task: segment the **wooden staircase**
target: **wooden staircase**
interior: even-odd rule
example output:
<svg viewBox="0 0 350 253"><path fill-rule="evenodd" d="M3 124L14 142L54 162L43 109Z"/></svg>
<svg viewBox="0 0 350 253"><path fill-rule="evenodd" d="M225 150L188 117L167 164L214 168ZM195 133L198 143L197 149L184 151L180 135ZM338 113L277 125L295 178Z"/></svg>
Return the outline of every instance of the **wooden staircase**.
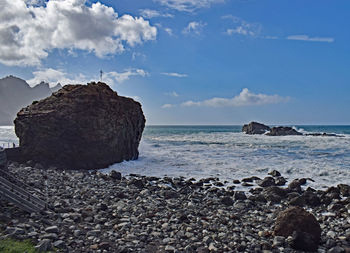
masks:
<svg viewBox="0 0 350 253"><path fill-rule="evenodd" d="M44 198L45 196L40 192L34 189L28 185L22 182L16 178L11 174L3 169L0 169L0 198L4 199L14 204L25 211L30 213L35 212L39 212L47 209L47 203L38 197Z"/></svg>

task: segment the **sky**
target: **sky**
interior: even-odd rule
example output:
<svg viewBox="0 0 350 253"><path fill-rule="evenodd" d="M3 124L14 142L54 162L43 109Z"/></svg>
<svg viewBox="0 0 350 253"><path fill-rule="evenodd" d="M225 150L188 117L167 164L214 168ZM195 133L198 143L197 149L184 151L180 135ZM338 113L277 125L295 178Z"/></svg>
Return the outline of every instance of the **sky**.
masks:
<svg viewBox="0 0 350 253"><path fill-rule="evenodd" d="M59 82L64 85L100 80L100 70L104 71L101 79L121 95L129 96L140 102L149 125L198 124L216 125L223 124L243 124L254 120L268 124L350 124L350 0L295 0L291 1L269 0L105 0L98 1L77 0L0 0L0 77L14 75L26 80L32 86L44 81L53 86Z"/></svg>

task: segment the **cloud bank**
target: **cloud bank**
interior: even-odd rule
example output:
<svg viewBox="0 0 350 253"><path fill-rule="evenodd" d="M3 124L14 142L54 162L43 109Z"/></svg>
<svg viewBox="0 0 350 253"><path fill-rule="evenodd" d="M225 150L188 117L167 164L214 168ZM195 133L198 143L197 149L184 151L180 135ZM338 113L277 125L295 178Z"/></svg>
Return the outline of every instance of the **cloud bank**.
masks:
<svg viewBox="0 0 350 253"><path fill-rule="evenodd" d="M287 97L282 97L278 95L255 94L251 92L245 87L240 93L240 94L232 98L223 98L215 97L207 100L196 102L192 101L188 101L181 104L183 106L188 106L186 107L195 106L218 107L235 107L250 106L254 106L270 104L275 104L283 102L286 102L290 99Z"/></svg>
<svg viewBox="0 0 350 253"><path fill-rule="evenodd" d="M206 25L206 23L194 21L190 22L189 23L183 30L184 35L185 34L189 34L200 35L203 29Z"/></svg>
<svg viewBox="0 0 350 253"><path fill-rule="evenodd" d="M291 35L286 38L289 40L297 40L301 41L318 42L324 42L331 43L335 41L335 39L331 37L310 37L307 35Z"/></svg>
<svg viewBox="0 0 350 253"><path fill-rule="evenodd" d="M157 17L172 18L175 16L169 13L163 13L159 11L150 9L142 9L141 8L140 13L143 17L151 19L152 18Z"/></svg>
<svg viewBox="0 0 350 253"><path fill-rule="evenodd" d="M130 79L133 76L138 76L145 77L149 75L145 70L141 69L129 69L122 72L116 72L114 71L105 73L105 78L106 80L102 80L108 82L107 80L111 79L115 80L117 83L121 83L125 81ZM112 82L113 84L113 81L109 81Z"/></svg>
<svg viewBox="0 0 350 253"><path fill-rule="evenodd" d="M169 8L174 9L178 11L192 12L198 9L203 8L208 8L213 4L219 3L223 3L226 1L224 0L154 0L154 2L157 2Z"/></svg>
<svg viewBox="0 0 350 253"><path fill-rule="evenodd" d="M85 83L89 82L89 81L86 76L82 74L74 75L70 75L66 73L62 70L58 70L50 68L45 68L47 69L43 69L36 71L33 72L33 78L28 80L27 81L30 86L34 86L38 84L43 81L49 83L51 87L57 84L57 83L61 83L62 85L69 84L78 84Z"/></svg>
<svg viewBox="0 0 350 253"><path fill-rule="evenodd" d="M43 81L49 83L51 87L57 84L57 83L61 83L62 85L71 84L84 84L92 81L96 81L98 77L97 76L93 77L89 76L89 77L81 73L74 75L66 73L64 70L49 68L42 69L33 72L33 78L28 80L27 81L30 86L34 86L38 84ZM103 73L103 79L102 81L112 86L116 83L122 83L128 80L132 77L138 76L141 77L145 77L149 75L145 70L141 69L128 69L121 72L112 71Z"/></svg>
<svg viewBox="0 0 350 253"><path fill-rule="evenodd" d="M51 50L56 49L67 49L72 50L77 49L92 52L99 57L103 57L110 54L120 53L124 51L126 45L132 47L143 42L156 39L157 32L157 28L152 26L142 17L135 17L128 15L118 16L114 9L98 2L91 4L91 6L86 5L86 0L50 0L45 4L37 6L40 1L8 0L2 0L0 11L0 62L7 65L40 65L42 59L46 58Z"/></svg>
<svg viewBox="0 0 350 253"><path fill-rule="evenodd" d="M250 23L238 17L231 15L226 15L221 17L222 19L231 20L234 25L234 27L230 28L227 29L225 33L228 35L232 35L236 34L245 36L249 36L254 37L259 35L262 29L262 25L258 23Z"/></svg>
<svg viewBox="0 0 350 253"><path fill-rule="evenodd" d="M160 74L173 77L183 78L189 76L186 74L179 73L173 72L164 72Z"/></svg>

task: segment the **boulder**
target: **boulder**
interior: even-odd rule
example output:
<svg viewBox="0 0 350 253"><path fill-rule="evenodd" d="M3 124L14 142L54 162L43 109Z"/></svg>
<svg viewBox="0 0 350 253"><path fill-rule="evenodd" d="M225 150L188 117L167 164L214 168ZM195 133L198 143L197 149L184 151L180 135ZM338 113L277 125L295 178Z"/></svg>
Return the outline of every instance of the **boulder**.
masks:
<svg viewBox="0 0 350 253"><path fill-rule="evenodd" d="M263 134L268 131L270 131L270 127L267 126L263 124L256 122L250 122L249 124L245 124L242 128L242 132L245 132L247 134Z"/></svg>
<svg viewBox="0 0 350 253"><path fill-rule="evenodd" d="M291 246L295 249L299 250L312 251L316 251L318 247L320 241L321 235L321 229L319 224L315 217L310 213L306 211L300 207L291 207L281 212L280 212L277 218L274 229L274 234L277 235L286 237L291 236L294 238Z"/></svg>
<svg viewBox="0 0 350 253"><path fill-rule="evenodd" d="M266 133L266 135L271 136L279 136L296 135L303 135L303 134L297 131L291 127L284 127L280 126L278 127L274 127L270 129L270 132Z"/></svg>
<svg viewBox="0 0 350 253"><path fill-rule="evenodd" d="M15 131L20 141L21 155L23 159L38 162L42 164L71 169L95 169L104 168L114 163L130 160L137 159L139 154L138 149L145 123L145 118L142 111L140 103L136 102L132 98L121 97L106 84L101 82L93 82L86 85L67 85L47 98L24 108L18 113L15 122Z"/></svg>

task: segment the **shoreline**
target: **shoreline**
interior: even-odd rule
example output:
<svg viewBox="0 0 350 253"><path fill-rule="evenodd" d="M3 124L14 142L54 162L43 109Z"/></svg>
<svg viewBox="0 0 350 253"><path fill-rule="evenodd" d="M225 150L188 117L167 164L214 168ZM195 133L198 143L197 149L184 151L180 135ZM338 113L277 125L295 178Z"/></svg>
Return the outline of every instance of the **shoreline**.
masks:
<svg viewBox="0 0 350 253"><path fill-rule="evenodd" d="M321 241L317 252L343 252L350 249L350 215L348 211L350 207L350 186L330 187L324 191L304 187L305 179L296 180L286 183L288 187L283 189L275 184L282 184L283 180L276 171L254 185L255 177L245 179L246 183L254 186L247 192L238 191L233 187L222 187L223 183L213 178L206 178L199 180L186 180L182 178L134 176L122 177L120 173L114 172L109 175L98 172L46 169L38 165L33 167L11 163L9 167L9 171L28 184L46 194L45 189L45 180L47 184L48 202L53 211L46 211L41 215L24 213L14 206L1 202L1 239L12 237L19 239L31 239L36 244L44 241L64 252L278 252L300 252L292 249L289 243L290 237L273 236L273 228L278 214L290 206L301 206L315 215L322 228Z"/></svg>

